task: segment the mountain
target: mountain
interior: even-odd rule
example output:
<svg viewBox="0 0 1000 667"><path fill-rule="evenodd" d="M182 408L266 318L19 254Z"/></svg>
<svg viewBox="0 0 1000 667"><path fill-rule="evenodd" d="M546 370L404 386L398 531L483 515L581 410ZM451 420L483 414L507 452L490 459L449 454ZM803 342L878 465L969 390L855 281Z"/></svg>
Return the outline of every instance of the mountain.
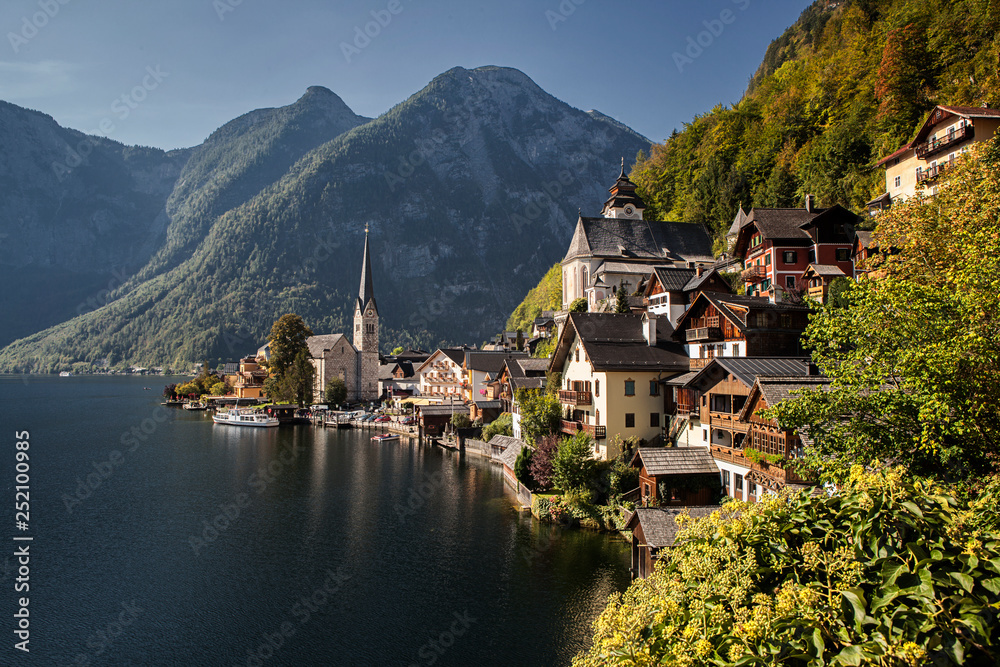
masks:
<svg viewBox="0 0 1000 667"><path fill-rule="evenodd" d="M996 0L850 0L840 3L821 0L808 7L794 24L770 45L743 98L736 105L717 107L691 121L638 163L630 175L651 207L646 213L656 217L706 223L720 234L734 219L739 207L801 206L806 193L815 194L821 207L838 203L857 211L884 189L883 174L874 163L911 139L935 103L972 106L1000 104L1000 14Z"/></svg>
<svg viewBox="0 0 1000 667"><path fill-rule="evenodd" d="M495 66L472 69L454 68L393 109L308 151L288 167L272 165L273 154L244 157L273 133L249 136L253 112L207 143L234 141L231 148L205 148L200 164L193 153L170 196L167 211L173 218L159 251L107 305L13 343L0 353L0 369L52 371L76 362L180 366L201 358L230 359L254 350L265 339L271 323L284 312L300 313L316 333L348 331L360 268L365 226L370 226L375 289L382 319L382 347L413 346L486 339L502 328L506 314L563 253L573 231L578 209L598 210L621 157L650 149L648 140L600 114L582 112L550 96L520 71ZM243 162L271 170L242 175L231 165L244 156ZM252 192L284 168L279 178ZM318 88L305 97L322 97Z"/></svg>

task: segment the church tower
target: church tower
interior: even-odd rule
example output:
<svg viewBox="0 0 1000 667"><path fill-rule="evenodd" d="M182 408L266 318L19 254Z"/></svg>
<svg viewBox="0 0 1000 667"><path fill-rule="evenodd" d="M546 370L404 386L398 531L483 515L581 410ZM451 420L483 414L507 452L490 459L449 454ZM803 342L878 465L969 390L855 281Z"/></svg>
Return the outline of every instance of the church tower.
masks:
<svg viewBox="0 0 1000 667"><path fill-rule="evenodd" d="M379 397L378 386L379 354L379 317L374 296L372 273L370 260L369 231L366 225L366 232L360 288L354 315L354 345L358 352L357 394L360 399L366 401L375 400Z"/></svg>
<svg viewBox="0 0 1000 667"><path fill-rule="evenodd" d="M643 220L643 212L646 207L645 203L636 191L636 185L628 179L625 173L624 158L622 158L621 173L616 182L609 190L611 196L604 205L602 212L602 217L613 218L621 218L639 220Z"/></svg>

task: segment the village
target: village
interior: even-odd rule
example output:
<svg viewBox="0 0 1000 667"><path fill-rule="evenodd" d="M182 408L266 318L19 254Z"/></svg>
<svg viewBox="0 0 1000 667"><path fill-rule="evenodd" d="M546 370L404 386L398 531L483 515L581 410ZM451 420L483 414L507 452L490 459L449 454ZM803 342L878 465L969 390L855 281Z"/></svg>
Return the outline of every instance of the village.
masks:
<svg viewBox="0 0 1000 667"><path fill-rule="evenodd" d="M919 192L933 197L938 176L974 143L991 140L1000 126L1000 109L939 106L932 111L914 140L877 163L885 172L885 192L859 214L837 205L820 209L808 195L800 208L741 208L728 231L725 252L714 254L712 237L703 225L644 219L646 205L623 167L597 217L580 216L562 263L562 309L540 313L529 331L503 331L485 346L466 345L428 351L398 349L391 355L379 354L380 319L366 234L352 340L344 333L313 335L306 340L313 377L313 396L366 408L366 415L354 414L355 426L375 422L400 436L487 456L499 466L519 506L543 519L625 532L632 539L632 577L647 577L657 557L674 543L680 512L703 517L729 499L753 503L783 489L809 489L817 481L799 463L810 433L783 428L761 413L806 391L822 390L828 383L804 350L801 339L814 306L836 300L854 282L872 278L868 260L883 251L873 245L871 230L879 213ZM217 381L231 392L215 399L233 405L265 402L271 350L268 345L226 366ZM376 405L399 416L375 417ZM339 396L328 391L332 384L343 388Z"/></svg>

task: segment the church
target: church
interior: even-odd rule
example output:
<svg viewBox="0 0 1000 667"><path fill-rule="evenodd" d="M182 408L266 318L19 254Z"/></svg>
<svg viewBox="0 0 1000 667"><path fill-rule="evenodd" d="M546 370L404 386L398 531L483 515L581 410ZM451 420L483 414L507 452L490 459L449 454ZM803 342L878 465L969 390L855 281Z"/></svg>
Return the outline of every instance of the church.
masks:
<svg viewBox="0 0 1000 667"><path fill-rule="evenodd" d="M342 333L312 336L306 340L315 372L314 396L318 402L322 402L327 384L333 377L338 377L346 383L348 401L373 401L379 398L378 380L379 360L379 316L374 294L370 255L369 232L366 226L366 232L359 293L354 309L354 321L353 343Z"/></svg>

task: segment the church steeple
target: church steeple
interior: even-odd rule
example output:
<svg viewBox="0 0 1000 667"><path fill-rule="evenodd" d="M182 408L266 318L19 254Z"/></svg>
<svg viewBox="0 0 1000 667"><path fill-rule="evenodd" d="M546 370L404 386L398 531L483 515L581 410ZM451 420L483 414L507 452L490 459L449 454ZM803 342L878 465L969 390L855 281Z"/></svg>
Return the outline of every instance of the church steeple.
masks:
<svg viewBox="0 0 1000 667"><path fill-rule="evenodd" d="M377 313L377 308L374 298L374 292L370 257L369 236L369 229L366 224L365 234L366 232L363 258L363 262L358 301L358 309L364 311L370 302Z"/></svg>
<svg viewBox="0 0 1000 667"><path fill-rule="evenodd" d="M613 218L643 219L643 210L647 207L636 191L636 186L627 176L625 172L624 158L622 157L621 172L616 182L609 190L611 196L604 205L601 216Z"/></svg>

